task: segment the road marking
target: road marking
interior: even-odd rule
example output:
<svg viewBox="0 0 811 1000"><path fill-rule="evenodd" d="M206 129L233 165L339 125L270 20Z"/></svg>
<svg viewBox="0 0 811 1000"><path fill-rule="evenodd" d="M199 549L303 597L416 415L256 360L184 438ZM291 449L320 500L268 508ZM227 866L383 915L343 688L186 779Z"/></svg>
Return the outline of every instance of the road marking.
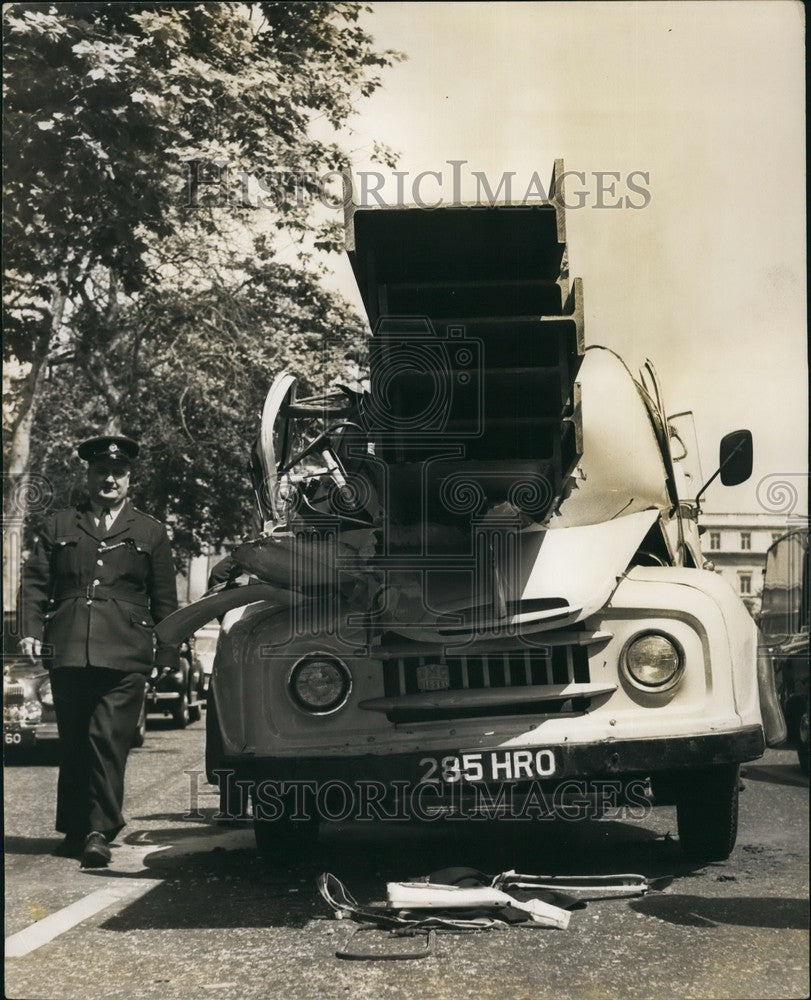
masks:
<svg viewBox="0 0 811 1000"><path fill-rule="evenodd" d="M149 836L149 831L143 831L135 836L133 843L114 847L114 853L110 874L122 874L125 878L117 878L110 884L45 917L5 939L5 953L8 958L22 957L41 947L90 917L113 905L134 901L162 883L163 879L137 878L140 873L148 870L144 865L147 856L174 849L192 848L191 853L211 850L212 843L226 849L242 848L249 831L229 829L215 832L202 846L198 837L180 835L173 843L161 845L145 843L144 838Z"/></svg>
<svg viewBox="0 0 811 1000"><path fill-rule="evenodd" d="M95 891L62 909L55 912L6 939L5 944L5 955L11 958L24 956L46 944L83 921L116 903L129 902L141 897L163 882L158 879L139 879L130 881L118 880L114 884Z"/></svg>

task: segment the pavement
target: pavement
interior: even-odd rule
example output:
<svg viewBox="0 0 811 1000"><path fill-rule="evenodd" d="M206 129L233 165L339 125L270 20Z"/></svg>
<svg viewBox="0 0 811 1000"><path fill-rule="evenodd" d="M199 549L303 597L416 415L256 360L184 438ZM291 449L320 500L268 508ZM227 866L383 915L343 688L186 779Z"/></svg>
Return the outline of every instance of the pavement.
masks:
<svg viewBox="0 0 811 1000"><path fill-rule="evenodd" d="M687 862L679 853L674 808L658 808L639 818L625 814L590 822L467 822L327 824L318 841L296 860L281 855L269 863L258 858L248 824L214 822L216 802L203 778L204 722L178 731L161 719L151 721L145 746L130 756L125 807L128 823L107 870L81 871L75 861L50 856L59 839L52 828L57 769L48 753L10 762L5 771L6 893L6 996L25 999L182 1000L212 995L225 1000L355 998L497 998L503 1000L622 998L791 998L808 996L808 786L791 751L772 751L746 768L738 844L729 861L704 865ZM337 874L359 902L383 899L386 882L422 875L449 865L468 865L490 873L508 870L552 874L608 874L632 871L657 880L645 898L594 902L573 912L568 931L519 926L470 934L437 934L431 956L417 961L347 962L336 957L358 925L335 919L316 891L316 877L325 870ZM376 932L364 938L365 946L390 950L393 943Z"/></svg>

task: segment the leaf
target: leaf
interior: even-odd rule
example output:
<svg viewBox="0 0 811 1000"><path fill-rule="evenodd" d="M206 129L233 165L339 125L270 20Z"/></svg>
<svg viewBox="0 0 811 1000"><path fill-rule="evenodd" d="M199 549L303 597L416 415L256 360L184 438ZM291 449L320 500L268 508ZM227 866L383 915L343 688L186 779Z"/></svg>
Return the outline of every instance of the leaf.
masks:
<svg viewBox="0 0 811 1000"><path fill-rule="evenodd" d="M14 141L8 144L4 228L7 276L13 274L15 302L6 306L6 352L40 362L59 343L59 377L40 380L33 415L31 461L68 495L71 486L70 443L107 423L111 396L117 397L122 428L144 435L146 459L140 487L146 509L161 516L171 513L184 547L238 536L250 522L252 500L244 475L248 447L271 375L285 365L299 369L309 389L332 380L363 337L363 326L336 294L324 290L317 249L334 250L342 246L341 226L321 227L312 185L268 183L261 212L245 196L249 177L316 177L349 159L342 146L323 137L329 126L344 126L362 89L371 94L391 56L376 49L357 4L84 4L5 10L5 121ZM44 344L40 328L56 291L67 296L61 328ZM185 388L184 416L191 438L178 432L179 400ZM99 390L102 363L111 393Z"/></svg>

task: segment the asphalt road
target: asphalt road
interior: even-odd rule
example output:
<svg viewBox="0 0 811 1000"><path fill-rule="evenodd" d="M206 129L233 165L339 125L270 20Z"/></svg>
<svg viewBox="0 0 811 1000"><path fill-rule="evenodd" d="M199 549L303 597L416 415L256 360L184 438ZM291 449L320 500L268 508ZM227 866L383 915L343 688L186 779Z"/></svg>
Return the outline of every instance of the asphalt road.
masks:
<svg viewBox="0 0 811 1000"><path fill-rule="evenodd" d="M577 823L482 824L445 821L422 827L360 823L329 827L298 863L267 864L256 857L250 828L212 823L215 802L203 783L196 803L205 818L190 817L191 772L203 770L204 722L178 732L159 720L152 722L145 746L130 757L126 811L129 822L108 870L82 873L77 862L50 856L59 839L52 829L56 769L46 756L5 769L6 901L6 996L20 998L139 1000L149 998L337 998L557 998L783 998L808 996L808 785L790 751L772 751L746 770L738 845L728 862L698 866L680 857L673 808L658 808L641 820L617 818ZM645 898L594 902L573 913L568 930L515 927L472 934L437 936L432 956L418 961L349 962L335 957L357 925L334 919L315 889L316 876L326 870L336 873L360 902L384 898L386 880L401 880L460 863L493 873L509 869L544 874L637 872L660 880ZM375 935L368 947L392 946Z"/></svg>

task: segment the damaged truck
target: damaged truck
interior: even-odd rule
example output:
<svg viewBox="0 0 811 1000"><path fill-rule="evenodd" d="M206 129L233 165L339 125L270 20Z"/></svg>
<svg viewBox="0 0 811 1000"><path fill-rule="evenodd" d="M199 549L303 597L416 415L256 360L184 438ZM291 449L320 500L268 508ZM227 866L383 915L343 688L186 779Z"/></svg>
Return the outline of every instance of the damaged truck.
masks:
<svg viewBox="0 0 811 1000"><path fill-rule="evenodd" d="M676 804L681 847L689 856L723 860L735 846L740 766L786 736L768 661L759 654L757 629L740 599L704 561L698 519L702 480L691 413L668 415L652 363L636 378L611 348L585 344L582 281L568 276L561 161L557 161L548 201L531 205L348 208L347 249L369 320L368 384L344 385L317 397L300 397L293 373L278 373L268 394L251 465L264 531L234 548L228 580L157 627L162 639L176 641L216 615L223 620L208 700L207 759L208 779L249 793L259 850L276 853L304 841L323 818L335 818L359 787L383 810L406 798L439 812L541 792L557 803L610 782L622 802L634 787L648 804ZM732 486L751 476L752 434L739 429L720 441L719 479ZM320 808L304 808L300 789L311 789Z"/></svg>

